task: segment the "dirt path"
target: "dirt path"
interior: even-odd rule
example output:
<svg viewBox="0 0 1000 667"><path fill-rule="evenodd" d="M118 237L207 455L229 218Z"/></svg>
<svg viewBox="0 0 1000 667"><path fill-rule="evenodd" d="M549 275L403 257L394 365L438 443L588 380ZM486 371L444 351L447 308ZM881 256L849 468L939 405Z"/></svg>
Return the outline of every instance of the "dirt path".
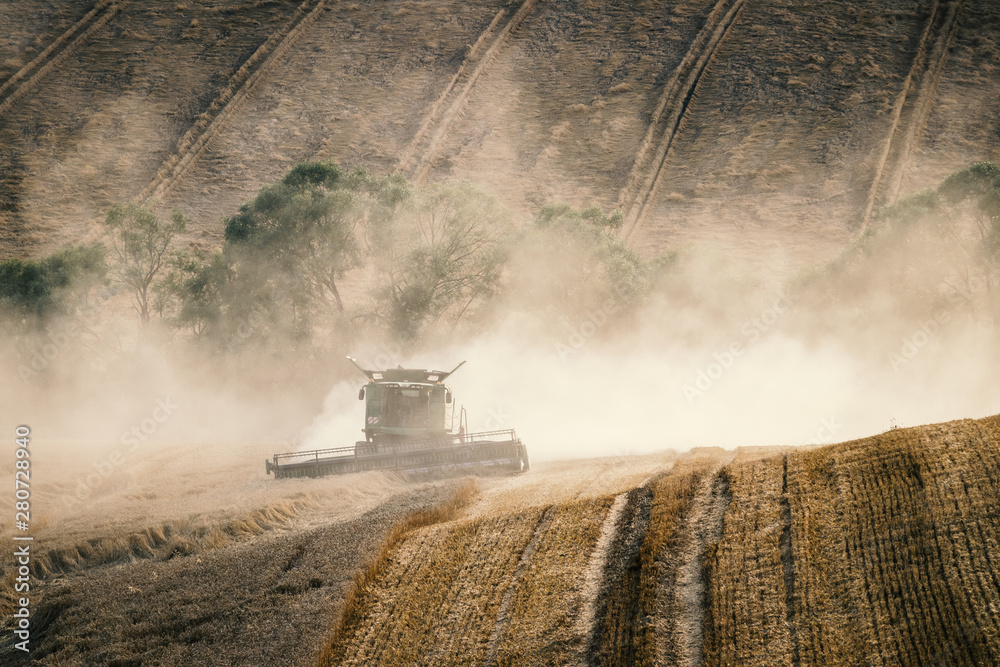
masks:
<svg viewBox="0 0 1000 667"><path fill-rule="evenodd" d="M668 646L661 645L660 655L676 655L676 664L682 667L696 667L701 664L703 656L703 623L705 614L706 584L703 575L703 557L708 546L718 542L722 534L724 517L730 501L727 482L720 464L704 477L692 505L692 510L685 521L683 546L679 551L680 564L675 588L671 593L672 600L664 600L665 606L662 618L674 618L670 628L662 637L662 641L673 647L675 651L670 651Z"/></svg>
<svg viewBox="0 0 1000 667"><path fill-rule="evenodd" d="M601 582L593 603L595 614L590 621L584 655L580 662L583 665L612 665L630 664L636 659L644 626L650 619L644 618L640 603L641 591L641 552L650 522L652 508L653 492L646 484L620 496L615 501L623 501L621 509L615 517L615 532L601 552Z"/></svg>
<svg viewBox="0 0 1000 667"><path fill-rule="evenodd" d="M606 607L605 594L608 587L607 569L616 563L609 563L614 544L618 541L623 515L631 495L630 493L622 493L617 496L602 526L600 536L586 572L583 593L585 598L583 608L578 620L578 630L585 639L582 646L580 665L591 665L599 622L598 608Z"/></svg>

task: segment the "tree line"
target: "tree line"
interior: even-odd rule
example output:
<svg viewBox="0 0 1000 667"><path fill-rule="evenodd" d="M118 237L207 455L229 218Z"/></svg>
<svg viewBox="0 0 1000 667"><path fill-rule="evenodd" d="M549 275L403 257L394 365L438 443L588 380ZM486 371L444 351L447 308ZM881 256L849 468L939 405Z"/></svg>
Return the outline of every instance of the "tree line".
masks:
<svg viewBox="0 0 1000 667"><path fill-rule="evenodd" d="M543 207L527 225L518 221L494 199L466 184L417 187L398 174L380 175L327 162L308 162L296 165L278 182L267 186L225 221L222 248L211 252L180 248L179 240L190 222L176 211L166 221L149 208L135 203L115 203L104 220L105 236L103 243L69 248L37 260L10 260L0 263L0 306L21 329L41 328L53 316L71 314L96 294L128 294L140 331L165 328L218 350L273 343L288 346L312 345L376 333L407 342L482 324L493 308L519 293L519 303L543 313L557 303L599 304L611 294L624 301L641 297L657 264L641 260L616 236L622 214L558 205ZM345 295L344 279L354 271L353 284Z"/></svg>

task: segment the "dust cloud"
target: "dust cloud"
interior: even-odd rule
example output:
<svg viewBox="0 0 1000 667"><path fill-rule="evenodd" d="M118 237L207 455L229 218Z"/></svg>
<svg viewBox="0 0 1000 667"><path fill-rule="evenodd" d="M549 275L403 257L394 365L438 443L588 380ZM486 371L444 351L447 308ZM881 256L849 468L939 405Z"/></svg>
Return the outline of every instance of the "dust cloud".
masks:
<svg viewBox="0 0 1000 667"><path fill-rule="evenodd" d="M999 284L987 274L969 279L967 257L941 261L946 246L936 243L909 244L903 255L882 253L851 268L827 268L787 279L725 265L715 250L695 250L669 268L641 302L624 304L612 299L589 299L590 308L563 308L558 318L542 318L514 295L490 332L409 352L383 345L367 356L381 355L382 365L448 370L462 360L469 363L448 380L459 403L467 409L471 431L515 428L535 460L638 454L669 448L681 451L700 446L822 445L865 437L893 428L990 415L1000 411L1000 380L994 371L999 357L994 318ZM303 431L303 450L353 443L362 427L357 391L365 379L357 372L354 380L336 384L327 396L324 411ZM898 283L900 267L930 267L910 286ZM551 256L530 280L544 281L556 258Z"/></svg>
<svg viewBox="0 0 1000 667"><path fill-rule="evenodd" d="M16 350L4 345L3 429L11 433L17 424L29 424L38 437L72 444L54 445L48 456L68 461L60 447L89 452L90 461L121 451L138 458L174 443L202 443L215 451L239 451L250 442L263 453L350 446L361 437L365 410L356 396L365 379L343 356L354 355L368 368L411 367L447 370L468 361L449 381L473 431L515 428L535 461L647 453L668 448L827 444L872 435L890 428L1000 413L1000 381L997 377L996 302L1000 287L988 272L970 273L967 259L946 254L941 243L925 237L922 242L862 252L850 247L839 260L790 277L737 264L710 246L688 248L650 275L641 296L625 295L611 279L579 278L586 258L558 247L530 249L530 262L511 260L518 273L514 287L463 330L432 332L416 345L359 336L353 343L336 343L320 353L278 355L252 348L233 355L210 354L173 333L128 339L128 306L115 302L86 322L61 324ZM919 279L900 282L916 270Z"/></svg>

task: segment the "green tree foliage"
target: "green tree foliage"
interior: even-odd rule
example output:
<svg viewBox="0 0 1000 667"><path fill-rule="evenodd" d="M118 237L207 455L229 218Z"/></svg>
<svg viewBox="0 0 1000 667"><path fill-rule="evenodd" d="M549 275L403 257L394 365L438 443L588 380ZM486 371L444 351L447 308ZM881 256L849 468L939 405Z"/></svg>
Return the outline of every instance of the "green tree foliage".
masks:
<svg viewBox="0 0 1000 667"><path fill-rule="evenodd" d="M150 318L154 283L163 271L168 259L168 251L175 236L186 229L186 221L178 211L172 214L170 222L161 222L150 209L131 203L116 203L108 213L104 224L108 233L108 252L112 277L131 292L133 305L143 325L147 324Z"/></svg>
<svg viewBox="0 0 1000 667"><path fill-rule="evenodd" d="M531 307L557 314L564 314L568 305L583 309L599 308L612 299L615 309L629 305L646 293L654 267L638 256L617 234L624 218L620 210L607 215L598 207L577 210L563 203L544 206L536 216L532 226L521 235L510 271L512 294Z"/></svg>
<svg viewBox="0 0 1000 667"><path fill-rule="evenodd" d="M949 206L957 207L967 203L971 205L984 251L992 258L996 258L1000 251L1000 165L989 162L978 162L965 169L953 173L938 187L938 193Z"/></svg>
<svg viewBox="0 0 1000 667"><path fill-rule="evenodd" d="M40 322L51 315L67 313L84 304L90 291L96 286L104 282L107 272L104 247L100 245L74 246L60 250L47 257L37 260L11 259L0 262L0 309L22 321L33 319Z"/></svg>
<svg viewBox="0 0 1000 667"><path fill-rule="evenodd" d="M263 337L271 330L283 329L285 334L304 341L322 330L349 324L347 308L338 283L346 273L364 263L367 253L363 243L365 225L379 225L392 218L399 203L409 196L409 185L399 176L379 178L359 169L348 171L331 162L311 162L298 164L279 182L263 189L226 222L224 253L198 275L191 274L187 284L188 298L197 293L200 306L183 311L201 322L207 322L222 339L231 342Z"/></svg>
<svg viewBox="0 0 1000 667"><path fill-rule="evenodd" d="M451 186L430 186L400 200L395 215L381 216L368 226L366 237L380 278L375 293L377 306L373 316L401 340L412 340L426 330L447 323L453 328L497 291L505 264L510 222L495 200L465 184Z"/></svg>
<svg viewBox="0 0 1000 667"><path fill-rule="evenodd" d="M303 304L326 305L342 313L345 307L337 283L347 271L360 265L362 258L358 229L374 202L378 203L385 190L384 184L362 170L345 171L333 163L310 162L297 165L277 184L265 188L226 223L225 240L234 257L243 261L244 273L249 273L248 262L266 268L288 292L288 296Z"/></svg>
<svg viewBox="0 0 1000 667"><path fill-rule="evenodd" d="M866 320L876 329L887 319L896 315L926 318L940 312L954 313L958 307L976 317L986 308L1000 315L1000 303L988 304L1000 267L1000 166L981 161L953 173L937 187L922 190L878 210L865 234L822 272L818 272L799 285L822 294L827 303L840 301L855 310L858 325Z"/></svg>
<svg viewBox="0 0 1000 667"><path fill-rule="evenodd" d="M169 259L167 271L157 291L154 307L162 319L180 329L187 329L198 339L219 327L221 317L224 310L222 305L228 299L223 290L232 289L232 270L220 251L209 255L198 251L174 253Z"/></svg>
<svg viewBox="0 0 1000 667"><path fill-rule="evenodd" d="M264 342L274 335L284 343L315 340L319 336L350 336L359 326L379 328L401 340L413 341L434 332L449 331L478 315L508 286L562 310L568 304L590 307L612 297L619 306L634 300L647 289L652 269L616 236L623 217L594 208L578 211L566 206L546 207L527 231L517 235L508 214L492 198L466 184L414 187L399 175L380 177L361 170L346 170L328 161L298 164L276 184L265 187L226 222L223 251L212 256L180 255L172 257L156 307L168 321L227 347L252 341ZM367 266L372 287L366 297L349 303L340 290L346 272Z"/></svg>

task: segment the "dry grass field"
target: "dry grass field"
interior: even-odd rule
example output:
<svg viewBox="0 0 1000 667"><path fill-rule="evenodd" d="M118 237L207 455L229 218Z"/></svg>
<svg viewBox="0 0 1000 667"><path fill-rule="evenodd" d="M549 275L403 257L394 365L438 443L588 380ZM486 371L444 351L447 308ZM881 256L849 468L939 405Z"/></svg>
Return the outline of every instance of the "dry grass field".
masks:
<svg viewBox="0 0 1000 667"><path fill-rule="evenodd" d="M8 3L0 11L6 35L0 51L0 253L6 256L41 253L92 237L111 202L154 195L164 208L178 208L193 218L186 240L210 247L220 244L222 219L301 159L320 158L432 180L467 180L496 195L512 210L529 213L550 201L623 208L628 214L627 237L646 255L691 243L715 242L748 262L786 263L789 270L829 257L858 231L873 206L932 183L972 160L998 159L1000 9L991 0L895 0L874 7L863 3L718 0L622 3L587 0L458 3L446 0L334 3L324 0L222 3L211 0L159 3L66 1Z"/></svg>
<svg viewBox="0 0 1000 667"><path fill-rule="evenodd" d="M334 478L273 481L251 467L256 450L220 452L212 466L168 465L154 457L77 506L48 509L55 518L37 532L32 569L36 579L33 664L147 664L493 665L988 665L1000 661L1000 576L992 556L1000 540L1000 417L888 431L863 440L811 448L702 449L687 453L540 463L526 476L416 482L395 475L368 473ZM52 502L72 479L47 463L53 484L38 488L39 502ZM22 664L6 631L0 649L3 664ZM4 607L11 609L13 572L3 564Z"/></svg>

